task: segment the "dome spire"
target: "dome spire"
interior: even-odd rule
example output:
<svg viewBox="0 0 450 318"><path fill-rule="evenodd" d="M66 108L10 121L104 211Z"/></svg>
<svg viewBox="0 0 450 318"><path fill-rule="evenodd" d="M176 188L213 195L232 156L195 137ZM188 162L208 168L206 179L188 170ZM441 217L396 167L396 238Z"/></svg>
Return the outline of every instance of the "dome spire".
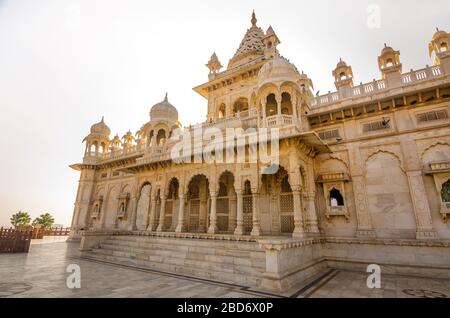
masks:
<svg viewBox="0 0 450 318"><path fill-rule="evenodd" d="M168 93L166 92L164 100L164 102L168 102Z"/></svg>
<svg viewBox="0 0 450 318"><path fill-rule="evenodd" d="M252 24L252 26L256 26L257 20L256 15L254 10L253 10L251 22Z"/></svg>

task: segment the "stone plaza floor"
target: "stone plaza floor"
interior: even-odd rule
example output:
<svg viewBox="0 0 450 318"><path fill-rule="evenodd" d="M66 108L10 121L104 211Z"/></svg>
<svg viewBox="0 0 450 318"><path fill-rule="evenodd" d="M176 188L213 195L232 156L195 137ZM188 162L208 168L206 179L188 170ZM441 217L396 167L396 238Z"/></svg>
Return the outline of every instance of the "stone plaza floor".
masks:
<svg viewBox="0 0 450 318"><path fill-rule="evenodd" d="M46 238L40 241L33 241L29 254L0 254L0 297L86 297L90 298L105 297L143 297L147 298L170 297L182 298L199 297L227 298L254 297L344 297L375 297L400 298L417 297L439 298L450 297L450 280L387 275L382 276L381 289L369 289L366 285L367 274L348 271L334 270L328 278L305 288L300 286L297 290L278 295L250 289L240 286L152 271L132 268L87 260L79 259L78 243L66 243L63 238ZM81 289L71 289L67 287L66 281L70 274L66 271L69 264L76 264L80 266L81 272Z"/></svg>

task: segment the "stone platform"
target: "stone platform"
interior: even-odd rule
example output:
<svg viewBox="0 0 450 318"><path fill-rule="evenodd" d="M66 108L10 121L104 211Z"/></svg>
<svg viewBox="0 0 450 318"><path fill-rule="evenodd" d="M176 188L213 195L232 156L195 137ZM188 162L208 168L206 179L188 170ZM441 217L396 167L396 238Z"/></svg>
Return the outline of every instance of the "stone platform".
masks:
<svg viewBox="0 0 450 318"><path fill-rule="evenodd" d="M182 233L126 232L83 232L80 247L82 258L118 264L132 267L149 269L191 277L196 277L213 281L236 284L273 292L283 292L294 289L312 278L332 269L366 272L368 264L379 264L383 274L391 274L421 277L450 279L450 242L410 240L391 240L348 238L313 238L295 239L287 237L261 237Z"/></svg>

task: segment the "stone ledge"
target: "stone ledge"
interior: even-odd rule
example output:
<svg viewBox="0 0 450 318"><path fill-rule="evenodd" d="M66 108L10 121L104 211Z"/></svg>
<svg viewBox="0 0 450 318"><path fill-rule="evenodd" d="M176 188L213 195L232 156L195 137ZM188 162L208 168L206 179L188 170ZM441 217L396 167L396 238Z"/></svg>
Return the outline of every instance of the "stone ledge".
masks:
<svg viewBox="0 0 450 318"><path fill-rule="evenodd" d="M445 240L445 241L441 240L437 241L431 240L397 239L385 239L377 238L373 239L355 238L347 238L329 237L324 238L324 243L349 244L359 244L382 245L395 245L400 246L437 247L450 247L450 241Z"/></svg>

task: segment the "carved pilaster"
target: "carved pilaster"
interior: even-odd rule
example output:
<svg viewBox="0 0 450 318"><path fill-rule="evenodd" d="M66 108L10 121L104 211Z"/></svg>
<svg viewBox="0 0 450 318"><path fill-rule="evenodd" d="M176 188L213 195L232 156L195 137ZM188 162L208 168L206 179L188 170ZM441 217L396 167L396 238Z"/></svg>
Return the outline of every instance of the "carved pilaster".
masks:
<svg viewBox="0 0 450 318"><path fill-rule="evenodd" d="M437 232L433 228L432 220L428 200L426 195L425 188L421 171L409 171L407 173L411 196L413 204L416 222L417 226L416 237L418 239L437 239L438 237Z"/></svg>

